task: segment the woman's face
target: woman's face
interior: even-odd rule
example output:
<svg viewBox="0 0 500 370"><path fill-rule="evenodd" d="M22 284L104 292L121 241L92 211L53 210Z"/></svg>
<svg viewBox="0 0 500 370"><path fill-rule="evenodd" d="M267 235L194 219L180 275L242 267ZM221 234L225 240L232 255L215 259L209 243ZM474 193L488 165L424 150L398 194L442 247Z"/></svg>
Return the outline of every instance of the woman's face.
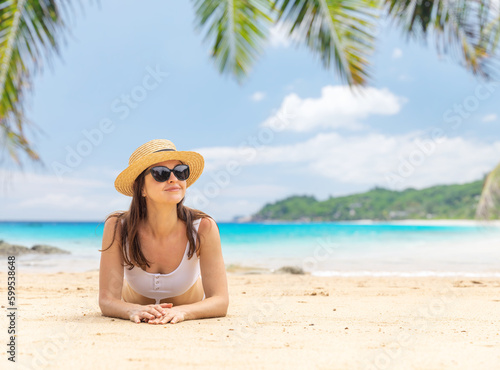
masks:
<svg viewBox="0 0 500 370"><path fill-rule="evenodd" d="M186 180L182 181L178 180L172 172L169 178L166 182L157 182L150 173L149 169L156 166L164 166L172 170L177 165L183 163L178 160L167 160L169 161L159 162L147 168L144 180L144 187L141 194L151 201L160 203L177 204L184 198L187 185Z"/></svg>

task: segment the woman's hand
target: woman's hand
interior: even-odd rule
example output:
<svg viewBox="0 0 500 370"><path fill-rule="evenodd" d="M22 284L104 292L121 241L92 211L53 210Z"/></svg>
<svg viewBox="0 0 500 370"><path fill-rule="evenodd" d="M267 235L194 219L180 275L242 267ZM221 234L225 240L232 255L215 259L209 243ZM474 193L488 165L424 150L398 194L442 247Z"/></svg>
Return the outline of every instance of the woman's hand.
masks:
<svg viewBox="0 0 500 370"><path fill-rule="evenodd" d="M187 314L183 311L176 308L166 308L166 313L159 318L150 319L148 322L150 324L165 324L169 322L172 324L174 324L185 320L185 315Z"/></svg>
<svg viewBox="0 0 500 370"><path fill-rule="evenodd" d="M129 310L129 314L130 320L136 323L140 323L142 321L148 322L150 320L163 317L163 315L168 312L166 311L172 307L172 303L160 303L162 304L139 305Z"/></svg>

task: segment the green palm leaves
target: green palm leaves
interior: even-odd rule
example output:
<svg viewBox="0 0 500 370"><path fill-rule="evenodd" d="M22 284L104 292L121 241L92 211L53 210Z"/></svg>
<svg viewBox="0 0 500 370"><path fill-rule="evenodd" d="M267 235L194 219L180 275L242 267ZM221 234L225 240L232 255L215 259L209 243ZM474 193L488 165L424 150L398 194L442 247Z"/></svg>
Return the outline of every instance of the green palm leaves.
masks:
<svg viewBox="0 0 500 370"><path fill-rule="evenodd" d="M298 0L294 1L238 0L194 0L199 29L206 28L205 39L211 41L211 53L221 73L232 74L240 81L246 76L262 50L263 45L268 35L269 27L276 22L296 41L303 43L320 58L325 68L335 68L341 79L352 85L365 84L368 78L368 57L374 48L375 21L378 15L376 3L370 0Z"/></svg>
<svg viewBox="0 0 500 370"><path fill-rule="evenodd" d="M364 85L369 77L369 56L374 49L376 26L375 22L378 16L378 8L375 2L370 0L311 0L281 1L277 0L276 4L278 12L278 20L282 20L288 27L289 33L308 47L314 54L318 55L324 67L329 68L334 67L339 77L350 85Z"/></svg>
<svg viewBox="0 0 500 370"><path fill-rule="evenodd" d="M495 53L500 31L500 15L497 3L489 0L425 0L421 1L411 0L383 0L389 16L401 29L408 37L418 40L426 40L427 36L432 36L435 40L438 51L444 54L450 54L473 73L489 79L494 71L493 64L498 62L496 58L491 58Z"/></svg>
<svg viewBox="0 0 500 370"><path fill-rule="evenodd" d="M406 35L422 40L432 33L440 51L454 53L460 56L460 60L473 73L486 77L492 76L494 57L500 36L500 14L490 0L314 0L193 0L197 26L205 35L205 40L209 41L211 58L221 73L233 76L240 82L247 76L263 50L271 27L280 24L290 38L299 45L304 45L319 58L324 68L335 70L340 80L352 87L365 85L371 80L370 57L375 47L378 18L392 18ZM8 150L12 158L20 164L19 153L23 152L36 161L38 156L26 137L24 127L28 122L24 114L24 98L30 89L31 77L41 65L43 60L58 52L58 39L66 30L61 14L65 0L0 0L0 139L2 147Z"/></svg>
<svg viewBox="0 0 500 370"><path fill-rule="evenodd" d="M2 148L7 150L13 159L20 165L19 152L23 152L33 160L39 160L38 154L33 150L32 145L25 136L24 126L29 123L24 114L24 101L31 84L31 77L41 66L43 57L49 58L52 52L58 52L57 36L61 33L63 26L57 1L49 0L40 1L30 0L11 1L0 0L0 137Z"/></svg>
<svg viewBox="0 0 500 370"><path fill-rule="evenodd" d="M264 0L227 0L223 1L207 0L198 0L194 2L199 29L206 28L206 38L212 42L211 53L220 72L232 74L239 80L246 76L262 49L263 43L267 36L268 28L272 21L269 14L271 10L271 2Z"/></svg>
<svg viewBox="0 0 500 370"><path fill-rule="evenodd" d="M221 73L231 74L241 81L248 73L260 54L271 24L279 24L296 43L306 45L321 61L325 68L335 70L339 78L351 86L364 85L371 80L370 56L374 49L377 32L377 21L382 18L392 20L402 33L415 40L424 41L433 36L439 53L450 54L474 74L487 78L492 77L497 59L493 57L500 38L500 14L495 2L487 0L271 0L194 0L198 28L205 29L205 39L211 43L211 54Z"/></svg>

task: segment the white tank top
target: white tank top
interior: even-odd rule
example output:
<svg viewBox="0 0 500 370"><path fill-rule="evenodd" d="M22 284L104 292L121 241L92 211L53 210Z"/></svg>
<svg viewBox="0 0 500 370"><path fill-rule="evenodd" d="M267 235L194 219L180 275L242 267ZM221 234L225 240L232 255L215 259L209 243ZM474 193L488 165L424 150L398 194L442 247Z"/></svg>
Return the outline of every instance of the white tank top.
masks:
<svg viewBox="0 0 500 370"><path fill-rule="evenodd" d="M190 244L188 239L183 258L178 266L175 270L168 274L152 273L147 272L135 265L130 271L128 266L124 266L124 276L131 288L136 292L146 297L156 300L156 304L159 304L161 299L178 296L189 290L194 284L200 276L200 272L199 257L194 253L190 260L188 258L189 246ZM198 219L193 222L194 229L193 236L196 241L196 237L201 219ZM127 240L126 251L129 257L129 244Z"/></svg>

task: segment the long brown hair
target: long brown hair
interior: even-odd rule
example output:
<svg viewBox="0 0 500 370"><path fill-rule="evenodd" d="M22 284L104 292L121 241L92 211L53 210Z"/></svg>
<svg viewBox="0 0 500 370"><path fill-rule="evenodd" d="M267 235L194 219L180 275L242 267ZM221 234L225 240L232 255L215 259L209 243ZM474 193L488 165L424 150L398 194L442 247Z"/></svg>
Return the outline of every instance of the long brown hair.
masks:
<svg viewBox="0 0 500 370"><path fill-rule="evenodd" d="M111 217L115 217L118 219L114 227L113 238L110 245L105 250L98 250L102 252L110 248L115 239L118 225L123 219L121 237L121 252L123 260L130 270L134 267L134 263L144 269L144 266L150 267L150 263L145 257L141 250L138 232L138 226L141 221L147 219L147 207L146 200L142 195L142 189L144 185L145 169L136 179L133 185L133 195L130 207L128 211L117 211L107 216L105 222ZM198 233L195 241L193 235L194 230L193 221L206 217L213 218L202 211L190 208L184 205L184 197L177 205L177 217L186 223L186 233L189 243L188 259L201 248L201 241ZM126 254L127 241L131 241L130 246L130 260Z"/></svg>

